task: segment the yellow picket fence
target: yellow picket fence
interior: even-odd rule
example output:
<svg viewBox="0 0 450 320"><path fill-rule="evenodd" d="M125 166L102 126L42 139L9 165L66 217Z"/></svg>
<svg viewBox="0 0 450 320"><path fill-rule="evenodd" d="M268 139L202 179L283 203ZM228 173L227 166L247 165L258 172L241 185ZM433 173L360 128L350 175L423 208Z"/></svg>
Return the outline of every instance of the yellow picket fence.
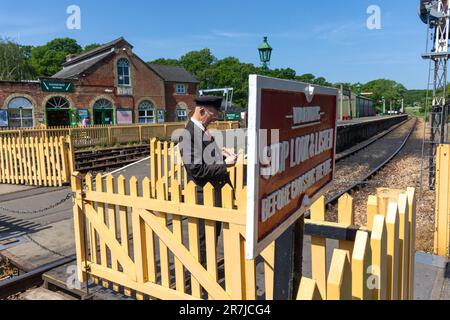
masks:
<svg viewBox="0 0 450 320"><path fill-rule="evenodd" d="M377 196L369 196L367 208L367 228L354 228L353 198L345 194L339 201L339 223L333 223L325 222L325 202L324 198L319 199L311 208L311 220L306 222L306 229L310 228L323 231L328 229L330 235L325 236L319 232L313 232L311 239L311 262L312 278L303 277L298 295L298 300L414 300L415 233L416 209L415 191L412 187L406 190L397 190L379 189ZM331 264L327 267L327 240L330 236L335 240L339 240L338 246L333 253Z"/></svg>
<svg viewBox="0 0 450 320"><path fill-rule="evenodd" d="M75 195L74 216L78 274L81 281L91 280L141 300L147 297L159 299L217 299L254 300L262 297L270 301L274 296L275 246L273 242L256 260L245 260L246 199L245 166L242 156L236 167L229 170L233 185L216 190L208 184L200 194L195 184L186 182L186 174L179 157L176 144L152 140L150 177L140 181L133 176L128 182L124 177L82 176L76 172L72 177L72 187ZM369 197L368 220L371 228L353 228L353 199L347 195L339 200L340 224L325 222L325 205L323 197L312 206L312 219L306 222L305 232L313 228L316 233L312 233L312 279L303 278L297 299L408 299L413 296L415 208L414 189L409 189L404 193L400 191L380 192L379 196ZM341 240L328 269L326 261L327 234L324 229L346 235L354 233L354 238L346 237ZM366 284L368 279L381 284L372 288ZM221 193L221 204L217 203L216 191ZM256 267L260 261L265 266L261 269ZM218 238L219 227L222 235Z"/></svg>
<svg viewBox="0 0 450 320"><path fill-rule="evenodd" d="M40 138L36 137L18 138L9 138L0 137L0 183L15 184L22 184L38 186L47 186L56 187L70 182L73 165L73 157L71 143L69 137L62 137Z"/></svg>
<svg viewBox="0 0 450 320"><path fill-rule="evenodd" d="M450 145L446 145L440 145L438 148L436 158L436 210L434 246L435 254L444 257L450 257Z"/></svg>
<svg viewBox="0 0 450 320"><path fill-rule="evenodd" d="M174 122L172 123L157 124L113 125L104 125L74 128L68 127L60 127L41 129L43 128L14 130L0 130L0 137L21 138L35 137L42 138L60 137L70 135L73 139L73 147L80 148L98 146L113 146L117 144L121 144L136 143L136 144L149 143L151 139L156 138L164 140L169 140L174 132L185 127L185 123L181 122ZM239 122L214 122L210 127L217 130L230 130L239 128Z"/></svg>

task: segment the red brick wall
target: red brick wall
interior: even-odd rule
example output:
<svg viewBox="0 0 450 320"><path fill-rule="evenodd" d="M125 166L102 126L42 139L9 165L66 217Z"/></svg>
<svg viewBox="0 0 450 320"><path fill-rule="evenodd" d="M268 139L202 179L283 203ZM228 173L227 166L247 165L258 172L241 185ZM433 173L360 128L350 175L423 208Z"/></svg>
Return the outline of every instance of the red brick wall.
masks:
<svg viewBox="0 0 450 320"><path fill-rule="evenodd" d="M72 107L80 109L89 109L91 120L93 117L93 105L99 99L104 98L111 101L116 109L118 108L133 109L134 118L134 122L138 122L138 106L141 101L146 100L152 101L156 108L162 109L166 108L165 98L164 81L150 69L138 58L131 53L126 53L121 51L86 72L85 76L80 77L79 81L73 81L74 85L74 92L65 94L46 92L42 92L40 84L36 83L31 84L27 83L0 82L0 108L6 108L10 99L15 96L23 96L32 101L34 109L34 122L36 126L39 122L38 119L45 121L45 105L47 100L53 96L62 96L68 99ZM130 60L132 66L131 71L133 96L121 96L117 95L116 64L117 60L122 57L126 57Z"/></svg>
<svg viewBox="0 0 450 320"><path fill-rule="evenodd" d="M7 109L7 105L12 98L21 96L27 98L32 102L33 106L34 125L40 124L38 120L42 120L42 122L45 122L45 115L43 111L42 105L47 94L41 91L39 83L28 83L6 82L0 82L0 109Z"/></svg>
<svg viewBox="0 0 450 320"><path fill-rule="evenodd" d="M176 108L179 103L185 103L188 108L188 115L195 107L195 101L194 101L198 94L198 85L193 83L184 83L187 89L185 94L176 94L176 84L183 84L180 82L166 82L165 86L166 92L166 107L167 105L166 121L173 122L177 121L176 114Z"/></svg>

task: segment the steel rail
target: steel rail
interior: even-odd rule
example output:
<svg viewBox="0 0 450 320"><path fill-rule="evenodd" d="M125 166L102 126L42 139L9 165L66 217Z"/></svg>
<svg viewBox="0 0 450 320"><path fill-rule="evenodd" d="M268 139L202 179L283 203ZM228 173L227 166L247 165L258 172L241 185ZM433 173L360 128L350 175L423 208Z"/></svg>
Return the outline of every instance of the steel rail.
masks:
<svg viewBox="0 0 450 320"><path fill-rule="evenodd" d="M5 299L14 295L25 291L32 288L40 285L44 282L42 276L44 273L72 262L76 260L76 256L72 255L43 266L21 275L4 281L0 282L0 299Z"/></svg>

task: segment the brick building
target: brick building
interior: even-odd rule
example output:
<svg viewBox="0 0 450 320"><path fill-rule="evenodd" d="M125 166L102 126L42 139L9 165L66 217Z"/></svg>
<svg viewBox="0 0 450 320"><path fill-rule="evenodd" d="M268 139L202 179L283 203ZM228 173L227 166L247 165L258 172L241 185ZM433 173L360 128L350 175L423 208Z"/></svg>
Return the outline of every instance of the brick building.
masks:
<svg viewBox="0 0 450 320"><path fill-rule="evenodd" d="M50 78L42 78L38 81L26 81L18 82L0 81L0 126L19 127L31 127L44 123L49 126L76 125L86 119L91 124L158 123L172 121L185 121L190 109L194 108L194 100L198 90L198 80L184 69L180 67L149 65L133 53L133 46L124 39L120 38L107 44L78 56L69 56L61 71Z"/></svg>

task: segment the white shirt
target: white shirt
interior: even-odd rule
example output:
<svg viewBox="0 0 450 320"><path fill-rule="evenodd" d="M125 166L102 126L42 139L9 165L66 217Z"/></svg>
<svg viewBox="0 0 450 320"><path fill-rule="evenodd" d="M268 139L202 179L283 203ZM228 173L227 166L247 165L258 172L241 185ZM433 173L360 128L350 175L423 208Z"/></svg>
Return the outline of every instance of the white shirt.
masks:
<svg viewBox="0 0 450 320"><path fill-rule="evenodd" d="M206 130L202 123L197 120L193 118L191 118L191 120L196 126L202 130L202 132L205 132Z"/></svg>

